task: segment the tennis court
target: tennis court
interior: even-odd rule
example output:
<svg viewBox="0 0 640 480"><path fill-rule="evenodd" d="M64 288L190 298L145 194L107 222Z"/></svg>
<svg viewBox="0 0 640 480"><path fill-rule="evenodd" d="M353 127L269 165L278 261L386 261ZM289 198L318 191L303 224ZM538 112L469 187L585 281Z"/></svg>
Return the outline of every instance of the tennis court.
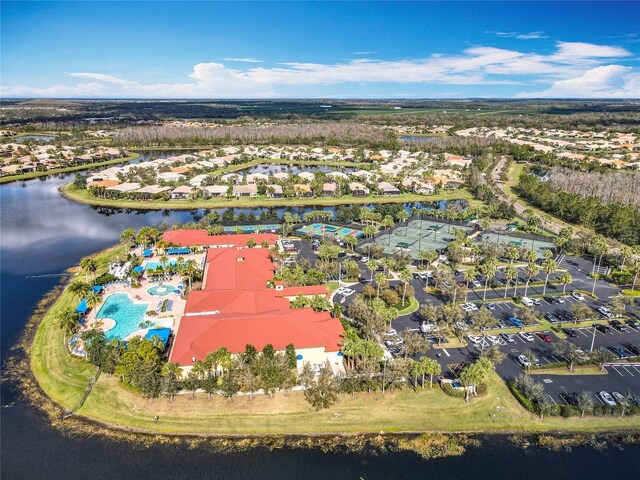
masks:
<svg viewBox="0 0 640 480"><path fill-rule="evenodd" d="M317 238L327 234L329 234L341 239L347 236L354 236L355 238L359 238L363 236L363 232L360 230L347 227L341 227L329 224L319 223L308 225L301 228L296 231L299 235L310 236Z"/></svg>
<svg viewBox="0 0 640 480"><path fill-rule="evenodd" d="M511 245L521 248L531 249L535 250L539 258L543 258L545 250L553 250L554 246L551 240L547 241L543 241L538 239L526 239L513 236L506 233L482 232L482 234L477 237L477 242L487 242Z"/></svg>
<svg viewBox="0 0 640 480"><path fill-rule="evenodd" d="M412 220L405 226L399 226L390 231L387 231L376 238L375 242L384 247L384 253L391 255L397 251L406 251L412 254L414 259L418 259L418 252L421 250L443 250L454 238L453 231L455 228L463 230L468 234L473 231L473 226L466 226L450 225L446 223L427 220ZM366 251L366 244L360 250Z"/></svg>
<svg viewBox="0 0 640 480"><path fill-rule="evenodd" d="M247 225L229 226L225 226L224 229L225 233L237 233L240 231L243 233L257 233L261 232L270 233L277 233L281 226L273 224L267 225Z"/></svg>

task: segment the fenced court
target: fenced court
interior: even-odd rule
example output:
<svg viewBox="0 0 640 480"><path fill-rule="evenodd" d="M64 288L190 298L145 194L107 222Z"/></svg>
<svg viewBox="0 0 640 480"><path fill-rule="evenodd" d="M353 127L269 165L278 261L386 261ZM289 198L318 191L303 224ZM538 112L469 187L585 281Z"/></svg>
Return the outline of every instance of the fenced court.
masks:
<svg viewBox="0 0 640 480"><path fill-rule="evenodd" d="M535 250L539 258L543 258L545 250L552 250L555 248L550 237L548 241L536 237L524 238L507 233L495 232L491 232L483 231L477 238L478 242L506 244L528 249Z"/></svg>
<svg viewBox="0 0 640 480"><path fill-rule="evenodd" d="M282 226L275 224L271 224L267 225L248 225L226 226L224 228L225 233L235 234L239 232L246 233L246 234L253 233L277 233L281 230Z"/></svg>
<svg viewBox="0 0 640 480"><path fill-rule="evenodd" d="M296 230L296 233L303 236L310 236L316 238L322 237L324 235L329 234L339 239L343 239L347 236L352 236L356 238L360 238L364 235L361 230L348 227L342 227L329 224L319 223L313 223L315 224L308 225Z"/></svg>
<svg viewBox="0 0 640 480"><path fill-rule="evenodd" d="M391 255L400 249L411 253L414 259L418 260L418 252L421 250L443 250L454 238L453 231L457 228L465 231L468 236L475 228L472 226L451 224L430 220L411 220L405 225L400 225L389 231L383 231L376 236L375 242L384 247L384 253ZM366 253L366 245L362 245L361 250Z"/></svg>

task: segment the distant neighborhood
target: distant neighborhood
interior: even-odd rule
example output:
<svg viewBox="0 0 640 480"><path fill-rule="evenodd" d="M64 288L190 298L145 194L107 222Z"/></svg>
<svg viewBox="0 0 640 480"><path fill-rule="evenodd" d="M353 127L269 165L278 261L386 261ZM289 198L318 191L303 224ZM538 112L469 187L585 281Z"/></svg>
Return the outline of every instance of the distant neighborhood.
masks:
<svg viewBox="0 0 640 480"><path fill-rule="evenodd" d="M448 153L434 155L423 151L411 152L407 150L392 151L280 146L259 147L253 146L238 147L232 146L109 168L87 176L85 186L94 196L110 198L130 198L142 200L166 199L181 200L217 197L305 198L331 196L367 197L372 195L395 196L404 193L430 195L441 189L457 190L463 183L463 171L472 164L472 158Z"/></svg>

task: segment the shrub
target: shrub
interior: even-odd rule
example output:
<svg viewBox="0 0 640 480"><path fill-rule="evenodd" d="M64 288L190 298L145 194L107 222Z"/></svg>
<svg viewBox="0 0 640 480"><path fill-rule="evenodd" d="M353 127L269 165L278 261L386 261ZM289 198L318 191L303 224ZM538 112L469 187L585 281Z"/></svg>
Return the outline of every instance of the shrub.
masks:
<svg viewBox="0 0 640 480"><path fill-rule="evenodd" d="M533 413L537 413L534 403L529 399L517 388L513 382L509 382L508 387L511 392L521 405L527 410Z"/></svg>
<svg viewBox="0 0 640 480"><path fill-rule="evenodd" d="M443 392L452 397L459 398L464 398L464 391L461 389L457 389L453 387L450 383L446 382L441 382L441 387L443 391Z"/></svg>
<svg viewBox="0 0 640 480"><path fill-rule="evenodd" d="M104 273L98 277L94 280L93 285L103 285L105 284L116 280L115 276L109 273Z"/></svg>

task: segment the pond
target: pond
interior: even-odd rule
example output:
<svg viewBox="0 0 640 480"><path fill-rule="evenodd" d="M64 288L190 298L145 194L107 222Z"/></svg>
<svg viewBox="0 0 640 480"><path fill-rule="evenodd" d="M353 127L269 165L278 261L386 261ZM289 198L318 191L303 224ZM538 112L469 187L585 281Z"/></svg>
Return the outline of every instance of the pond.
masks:
<svg viewBox="0 0 640 480"><path fill-rule="evenodd" d="M42 142L48 142L53 140L57 137L49 135L42 135L30 134L28 135L22 135L12 138L11 141L14 142L19 143L27 141Z"/></svg>

